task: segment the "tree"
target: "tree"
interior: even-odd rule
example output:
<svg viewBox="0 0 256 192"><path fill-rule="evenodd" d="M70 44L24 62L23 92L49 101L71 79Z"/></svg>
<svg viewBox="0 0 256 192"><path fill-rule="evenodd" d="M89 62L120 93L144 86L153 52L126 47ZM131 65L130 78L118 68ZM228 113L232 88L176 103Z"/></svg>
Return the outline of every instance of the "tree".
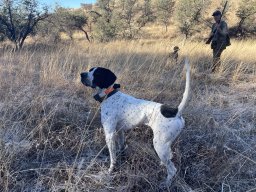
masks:
<svg viewBox="0 0 256 192"><path fill-rule="evenodd" d="M157 3L157 17L160 22L160 23L164 24L166 32L167 32L169 23L174 10L175 1L173 0L158 0Z"/></svg>
<svg viewBox="0 0 256 192"><path fill-rule="evenodd" d="M152 9L151 0L144 0L144 2L141 8L141 11L142 13L137 22L139 23L139 28L141 28L145 26L148 22L153 22L155 19L156 18L154 14Z"/></svg>
<svg viewBox="0 0 256 192"><path fill-rule="evenodd" d="M185 34L186 38L192 34L193 32L198 31L198 25L206 8L210 1L208 0L203 0L205 1L199 0L180 0L178 4L177 13L177 17L179 24L179 28L181 32L181 33Z"/></svg>
<svg viewBox="0 0 256 192"><path fill-rule="evenodd" d="M85 35L87 40L90 42L89 36L87 31L85 28L85 27L88 23L88 17L80 10L73 11L60 7L55 10L55 16L54 20L55 24L59 29L59 30L67 33L72 40L73 36L73 32L76 30L82 31Z"/></svg>
<svg viewBox="0 0 256 192"><path fill-rule="evenodd" d="M131 39L135 37L139 32L141 28L145 26L147 22L153 21L155 17L154 17L151 5L151 0L137 1L139 0L116 0L118 1L110 0L97 0L97 9L89 12L94 16L95 26L96 38L102 41L110 41L119 38Z"/></svg>
<svg viewBox="0 0 256 192"><path fill-rule="evenodd" d="M47 41L52 42L56 44L57 43L61 40L61 30L57 24L56 19L56 15L55 13L51 13L46 19L42 21L36 26L35 33L39 36L47 39Z"/></svg>
<svg viewBox="0 0 256 192"><path fill-rule="evenodd" d="M114 11L114 6L115 2L112 0L97 0L97 2L96 4L98 8L94 11L90 13L94 15L95 26L96 38L100 40L101 41L109 41L113 39L117 36L117 26L113 19Z"/></svg>
<svg viewBox="0 0 256 192"><path fill-rule="evenodd" d="M133 38L136 33L137 30L134 24L135 20L135 11L137 3L137 0L123 0L121 3L122 10L120 11L119 16L115 17L115 22L116 22L118 27L118 31L121 32L122 36L122 38L126 38L130 39ZM119 23L118 21L119 19Z"/></svg>
<svg viewBox="0 0 256 192"><path fill-rule="evenodd" d="M15 46L15 50L21 49L23 45L25 40L28 36L32 34L39 21L41 21L48 17L48 11L46 7L42 8L40 8L38 2L35 0L3 0L1 5L0 3L0 34L1 34L6 38L7 38L12 42L13 42Z"/></svg>
<svg viewBox="0 0 256 192"><path fill-rule="evenodd" d="M256 11L256 1L254 0L242 0L236 13L236 14L239 19L238 25L237 27L236 34L238 34L244 37L246 32L251 32L255 31L255 25L256 25L255 21ZM252 27L253 25L254 27Z"/></svg>
<svg viewBox="0 0 256 192"><path fill-rule="evenodd" d="M48 18L43 21L39 24L37 28L37 32L40 36L47 37L47 38L53 40L56 44L56 42L60 41L60 33L63 32L67 34L72 40L74 31L82 31L85 35L86 39L90 42L89 36L88 33L89 29L88 24L88 17L84 12L84 11L80 9L76 10L70 10L65 8L59 7L57 7L53 13L49 14Z"/></svg>

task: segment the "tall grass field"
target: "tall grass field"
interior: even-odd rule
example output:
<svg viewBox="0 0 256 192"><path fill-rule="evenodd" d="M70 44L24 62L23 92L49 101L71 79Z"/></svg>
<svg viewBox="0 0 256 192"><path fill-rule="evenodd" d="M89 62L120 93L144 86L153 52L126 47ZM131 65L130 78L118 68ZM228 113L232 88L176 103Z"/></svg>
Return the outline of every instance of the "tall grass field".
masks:
<svg viewBox="0 0 256 192"><path fill-rule="evenodd" d="M233 41L231 45L223 52L221 65L219 71L211 74L212 53L210 47L202 42L184 41L180 39L170 40L156 40L118 41L104 44L98 43L88 43L84 41L54 45L35 44L27 45L21 50L13 53L2 48L0 55L0 191L31 191L35 192L48 191L60 192L65 191L128 191L142 191L153 192L160 191L183 192L191 191L200 192L252 192L256 190L256 40ZM185 87L185 79L184 60L187 56L191 66L191 91L190 98L183 115L187 125L173 144L172 149L174 153L173 161L178 171L169 189L158 188L161 181L166 178L166 169L160 166L160 161L153 148L152 131L149 127L141 126L126 132L127 148L124 155L118 155L118 162L115 172L111 175L106 174L110 160L100 119L100 104L95 101L92 96L94 92L80 83L80 73L96 66L106 67L112 70L118 77L117 82L121 84L122 91L133 96L166 104L177 107L181 100ZM178 63L172 62L167 56L175 45L180 47Z"/></svg>

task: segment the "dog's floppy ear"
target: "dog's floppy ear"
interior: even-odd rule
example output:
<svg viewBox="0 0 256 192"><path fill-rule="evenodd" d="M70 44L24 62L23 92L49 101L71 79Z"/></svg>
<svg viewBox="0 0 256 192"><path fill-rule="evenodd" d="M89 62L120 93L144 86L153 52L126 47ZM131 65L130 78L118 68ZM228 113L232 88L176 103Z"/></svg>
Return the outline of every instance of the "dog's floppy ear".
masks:
<svg viewBox="0 0 256 192"><path fill-rule="evenodd" d="M106 88L107 88L115 82L117 78L115 74L111 71L108 69L100 67L96 67L98 68L94 71L93 76L93 85L100 87L101 89Z"/></svg>

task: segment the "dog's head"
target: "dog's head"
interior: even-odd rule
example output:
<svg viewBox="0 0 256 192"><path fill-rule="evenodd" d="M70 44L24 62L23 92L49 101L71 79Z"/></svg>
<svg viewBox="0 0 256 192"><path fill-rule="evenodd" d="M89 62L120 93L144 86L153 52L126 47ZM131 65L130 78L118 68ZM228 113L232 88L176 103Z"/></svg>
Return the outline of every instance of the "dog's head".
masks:
<svg viewBox="0 0 256 192"><path fill-rule="evenodd" d="M114 84L117 78L113 72L108 69L100 67L94 67L89 70L89 72L85 72L81 73L81 82L86 86L90 86L88 87L94 88L98 87L102 89L107 88L113 84Z"/></svg>

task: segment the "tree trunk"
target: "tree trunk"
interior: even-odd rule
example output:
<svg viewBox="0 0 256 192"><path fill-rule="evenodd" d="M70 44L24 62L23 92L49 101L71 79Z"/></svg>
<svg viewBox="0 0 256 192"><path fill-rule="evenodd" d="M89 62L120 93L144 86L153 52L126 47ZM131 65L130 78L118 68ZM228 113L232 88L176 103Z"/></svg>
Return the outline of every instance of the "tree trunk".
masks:
<svg viewBox="0 0 256 192"><path fill-rule="evenodd" d="M84 32L87 40L90 42L89 36L87 31L86 31L82 28L79 29Z"/></svg>
<svg viewBox="0 0 256 192"><path fill-rule="evenodd" d="M243 29L242 27L246 18L241 18L241 21L240 19L239 23L237 27L236 34L237 36L240 32L240 34L242 37L244 36Z"/></svg>

